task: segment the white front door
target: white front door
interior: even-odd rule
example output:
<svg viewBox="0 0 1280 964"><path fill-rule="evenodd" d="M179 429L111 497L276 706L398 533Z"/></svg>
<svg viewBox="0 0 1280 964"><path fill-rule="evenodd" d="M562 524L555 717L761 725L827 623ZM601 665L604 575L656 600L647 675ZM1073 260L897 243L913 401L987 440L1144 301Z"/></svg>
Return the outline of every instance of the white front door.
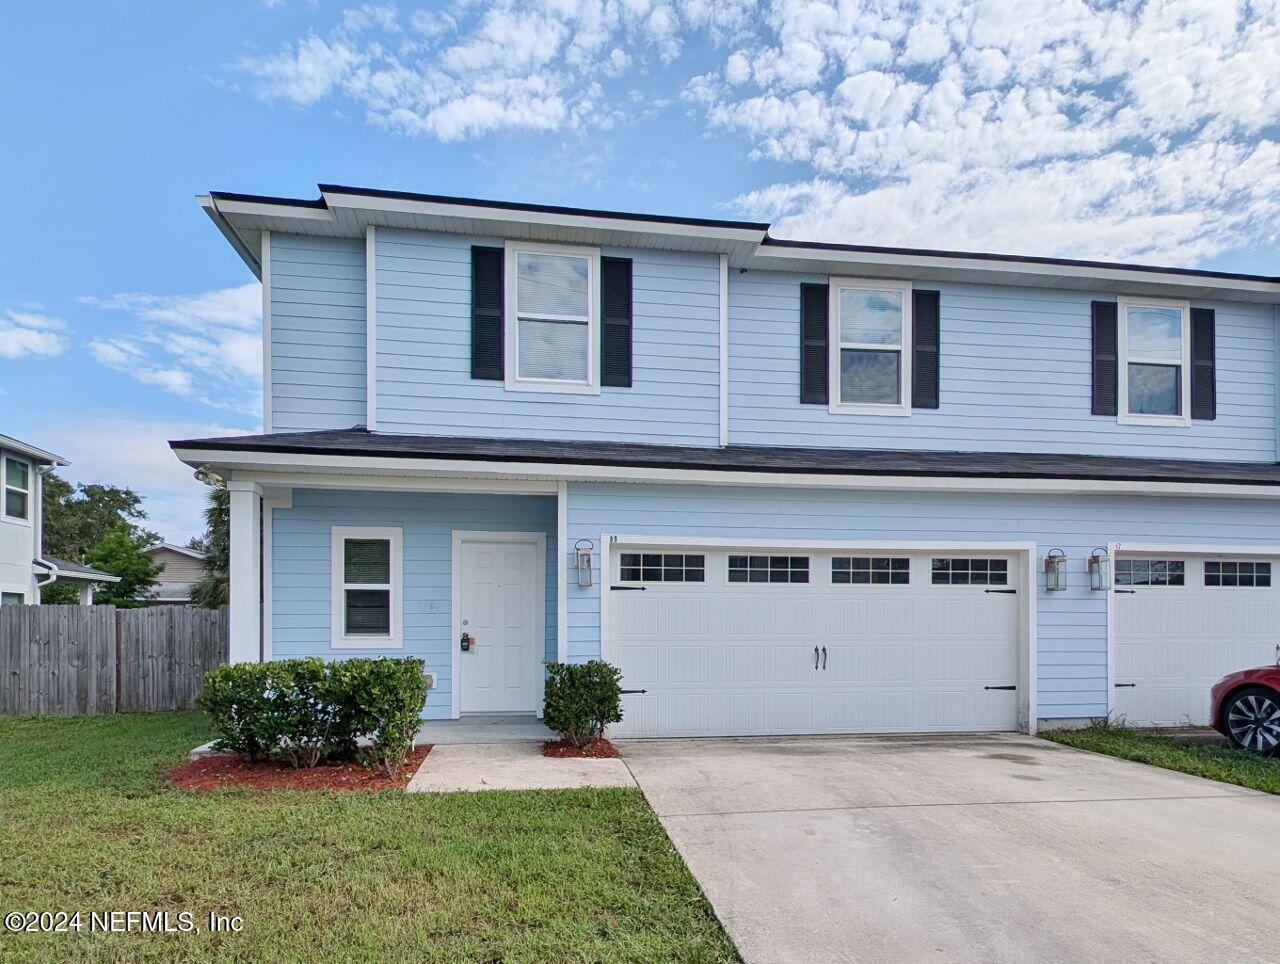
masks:
<svg viewBox="0 0 1280 964"><path fill-rule="evenodd" d="M544 616L545 558L540 537L533 534L502 539L464 537L461 542L459 633L453 644L458 650L460 712L488 712L533 712L537 710L546 632ZM463 632L473 639L468 650L460 649Z"/></svg>
<svg viewBox="0 0 1280 964"><path fill-rule="evenodd" d="M1211 686L1227 673L1274 662L1280 635L1280 564L1268 557L1218 555L1206 556L1167 552L1155 554L1118 555L1113 582L1115 630L1112 712L1133 725L1209 725Z"/></svg>
<svg viewBox="0 0 1280 964"><path fill-rule="evenodd" d="M624 720L610 731L619 736L696 736L881 732L1001 731L1017 728L1020 669L1020 569L1011 553L836 551L661 550L618 548L608 586L608 656L623 673Z"/></svg>

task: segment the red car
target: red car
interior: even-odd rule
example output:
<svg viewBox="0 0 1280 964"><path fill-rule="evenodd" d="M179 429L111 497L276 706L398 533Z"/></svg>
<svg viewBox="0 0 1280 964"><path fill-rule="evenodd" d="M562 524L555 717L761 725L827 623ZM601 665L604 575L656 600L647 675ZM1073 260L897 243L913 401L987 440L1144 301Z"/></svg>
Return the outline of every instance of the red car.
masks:
<svg viewBox="0 0 1280 964"><path fill-rule="evenodd" d="M1280 665L1271 665L1228 674L1211 688L1213 727L1225 736L1234 746L1270 757L1280 751Z"/></svg>

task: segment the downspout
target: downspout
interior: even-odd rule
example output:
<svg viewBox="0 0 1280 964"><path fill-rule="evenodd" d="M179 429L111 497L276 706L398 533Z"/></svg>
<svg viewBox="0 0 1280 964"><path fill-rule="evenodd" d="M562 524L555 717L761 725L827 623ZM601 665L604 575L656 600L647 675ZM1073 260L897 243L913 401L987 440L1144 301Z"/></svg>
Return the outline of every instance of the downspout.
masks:
<svg viewBox="0 0 1280 964"><path fill-rule="evenodd" d="M48 579L42 583L37 576L35 587L37 591L57 581L59 571L57 566L47 560L43 556L43 508L44 478L56 468L55 464L51 463L44 466L36 467L35 472L38 482L36 496L33 500L33 527L35 531L35 555L34 562L48 570Z"/></svg>

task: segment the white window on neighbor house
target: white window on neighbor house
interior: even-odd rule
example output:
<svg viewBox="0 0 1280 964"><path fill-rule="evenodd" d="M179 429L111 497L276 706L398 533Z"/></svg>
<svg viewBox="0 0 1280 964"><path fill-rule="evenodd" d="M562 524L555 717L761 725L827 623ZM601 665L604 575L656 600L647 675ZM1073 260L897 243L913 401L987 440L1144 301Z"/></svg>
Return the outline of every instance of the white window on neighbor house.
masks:
<svg viewBox="0 0 1280 964"><path fill-rule="evenodd" d="M28 462L7 456L3 458L4 466L3 480L4 484L3 517L13 520L29 521L31 506L31 468Z"/></svg>
<svg viewBox="0 0 1280 964"><path fill-rule="evenodd" d="M834 412L860 414L909 415L911 394L911 289L910 284L833 278L830 283L830 410Z"/></svg>
<svg viewBox="0 0 1280 964"><path fill-rule="evenodd" d="M1121 299L1118 303L1119 314L1118 341L1120 361L1118 376L1120 422L1132 424L1190 424L1190 311L1187 302Z"/></svg>
<svg viewBox="0 0 1280 964"><path fill-rule="evenodd" d="M14 591L0 591L0 606L21 605L25 605L25 593Z"/></svg>
<svg viewBox="0 0 1280 964"><path fill-rule="evenodd" d="M365 649L399 648L403 645L402 622L402 529L393 527L332 527L332 644L334 648Z"/></svg>
<svg viewBox="0 0 1280 964"><path fill-rule="evenodd" d="M512 390L582 393L599 392L599 252L595 249L563 246L508 243L504 276L506 388Z"/></svg>

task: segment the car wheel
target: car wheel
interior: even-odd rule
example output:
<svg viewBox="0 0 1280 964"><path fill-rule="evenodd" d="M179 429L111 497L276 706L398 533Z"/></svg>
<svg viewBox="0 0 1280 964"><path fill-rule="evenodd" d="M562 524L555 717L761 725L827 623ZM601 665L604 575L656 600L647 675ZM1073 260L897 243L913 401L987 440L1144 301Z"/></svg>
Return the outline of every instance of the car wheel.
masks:
<svg viewBox="0 0 1280 964"><path fill-rule="evenodd" d="M1242 690L1232 696L1226 706L1224 713L1227 735L1234 746L1256 753L1269 756L1280 750L1280 694L1266 687L1251 687Z"/></svg>

